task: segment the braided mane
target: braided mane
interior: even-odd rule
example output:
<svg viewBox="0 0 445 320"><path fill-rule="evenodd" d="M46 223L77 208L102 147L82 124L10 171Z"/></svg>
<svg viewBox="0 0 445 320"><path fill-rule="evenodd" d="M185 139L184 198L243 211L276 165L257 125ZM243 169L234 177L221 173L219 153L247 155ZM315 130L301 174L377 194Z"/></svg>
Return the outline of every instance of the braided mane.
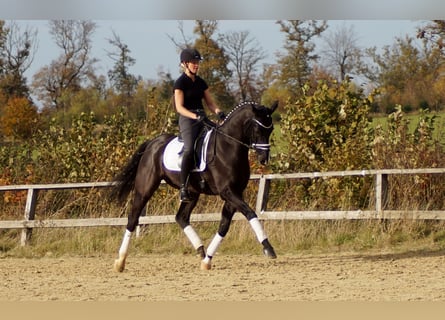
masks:
<svg viewBox="0 0 445 320"><path fill-rule="evenodd" d="M256 105L258 104L252 101L245 101L243 102L242 102L237 105L228 113L226 117L226 121L237 111L247 105Z"/></svg>

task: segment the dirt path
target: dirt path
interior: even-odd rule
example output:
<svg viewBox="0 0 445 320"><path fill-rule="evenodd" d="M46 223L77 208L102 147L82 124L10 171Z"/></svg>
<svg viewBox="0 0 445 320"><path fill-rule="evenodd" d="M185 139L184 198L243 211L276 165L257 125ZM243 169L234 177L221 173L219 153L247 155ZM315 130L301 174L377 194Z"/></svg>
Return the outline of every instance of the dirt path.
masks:
<svg viewBox="0 0 445 320"><path fill-rule="evenodd" d="M89 258L74 257L30 259L4 258L0 259L0 301L415 301L445 301L445 252L414 252L407 254L369 254L289 255L281 256L275 260L270 260L258 255L222 255L215 258L213 270L202 272L199 268L199 258L192 256L147 255L142 257L130 256L127 262L127 268L122 274L112 271L113 257Z"/></svg>

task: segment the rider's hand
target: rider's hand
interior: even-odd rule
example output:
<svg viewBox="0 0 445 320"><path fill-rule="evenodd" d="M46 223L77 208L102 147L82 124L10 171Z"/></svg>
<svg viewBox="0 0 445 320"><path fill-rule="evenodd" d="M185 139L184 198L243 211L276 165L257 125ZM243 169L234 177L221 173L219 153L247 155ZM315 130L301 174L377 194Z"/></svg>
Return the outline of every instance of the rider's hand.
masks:
<svg viewBox="0 0 445 320"><path fill-rule="evenodd" d="M221 121L225 120L226 116L224 112L222 111L221 111L217 113L217 115L220 121L221 119Z"/></svg>
<svg viewBox="0 0 445 320"><path fill-rule="evenodd" d="M202 114L198 114L196 119L198 123L199 122L203 122L206 118L206 115Z"/></svg>

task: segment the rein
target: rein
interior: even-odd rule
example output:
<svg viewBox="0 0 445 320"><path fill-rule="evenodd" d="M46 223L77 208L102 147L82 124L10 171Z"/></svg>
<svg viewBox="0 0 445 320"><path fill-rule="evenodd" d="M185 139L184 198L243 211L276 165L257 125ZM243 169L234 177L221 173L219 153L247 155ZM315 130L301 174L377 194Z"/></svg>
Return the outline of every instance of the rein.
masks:
<svg viewBox="0 0 445 320"><path fill-rule="evenodd" d="M262 144L252 143L249 145L227 134L223 131L219 130L219 126L218 125L210 124L205 122L204 124L208 127L214 129L217 134L220 134L244 146L249 149L254 150L262 150L266 151L270 149L270 144ZM272 126L272 124L268 126L266 126L256 119L252 118L251 121L253 121L262 127L266 129L270 129Z"/></svg>
<svg viewBox="0 0 445 320"><path fill-rule="evenodd" d="M204 123L207 127L215 130L215 133L220 134L242 145L250 149L254 149L253 148L252 146L245 143L231 136L220 130L218 125L214 125L206 123Z"/></svg>

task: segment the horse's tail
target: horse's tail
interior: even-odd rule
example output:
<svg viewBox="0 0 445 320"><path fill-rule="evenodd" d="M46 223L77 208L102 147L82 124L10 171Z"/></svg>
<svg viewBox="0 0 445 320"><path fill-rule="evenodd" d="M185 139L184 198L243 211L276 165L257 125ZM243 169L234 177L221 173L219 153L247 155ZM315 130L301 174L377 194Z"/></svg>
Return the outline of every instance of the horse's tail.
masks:
<svg viewBox="0 0 445 320"><path fill-rule="evenodd" d="M113 180L114 184L109 195L110 199L117 199L118 202L123 202L128 196L130 192L134 189L136 176L139 163L147 146L151 142L147 140L138 147L138 148L127 163L115 177Z"/></svg>

